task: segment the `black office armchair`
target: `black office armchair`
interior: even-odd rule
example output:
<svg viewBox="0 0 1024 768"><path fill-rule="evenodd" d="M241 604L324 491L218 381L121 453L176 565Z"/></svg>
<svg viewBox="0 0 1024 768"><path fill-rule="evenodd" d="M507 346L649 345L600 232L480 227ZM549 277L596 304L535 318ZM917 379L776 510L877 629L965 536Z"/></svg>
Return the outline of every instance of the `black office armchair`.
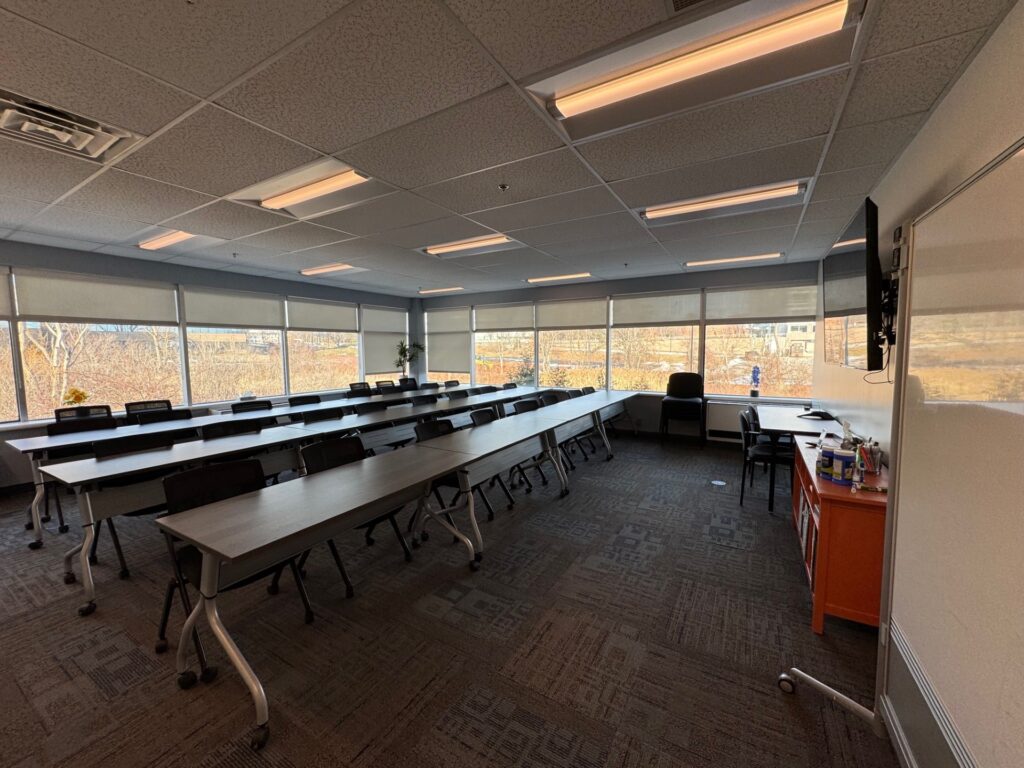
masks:
<svg viewBox="0 0 1024 768"><path fill-rule="evenodd" d="M739 413L740 430L743 447L743 463L741 477L740 505L743 505L748 469L750 486L753 486L755 465L761 464L770 471L769 512L773 512L776 469L779 464L790 467L791 484L795 447L792 442L785 444L773 442L752 427L750 407Z"/></svg>
<svg viewBox="0 0 1024 768"><path fill-rule="evenodd" d="M411 398L411 404L414 406L436 404L438 401L438 395L434 394L425 394L423 395L416 395Z"/></svg>
<svg viewBox="0 0 1024 768"><path fill-rule="evenodd" d="M469 397L469 390L454 390L447 393L449 400L465 399Z"/></svg>
<svg viewBox="0 0 1024 768"><path fill-rule="evenodd" d="M168 516L243 494L259 490L265 487L262 468L258 460L251 459L205 466L168 476L163 481ZM165 538L173 566L173 577L167 585L155 651L163 654L168 648L166 630L175 591L178 592L186 616L192 612L192 606L187 585L192 584L197 590L200 584L202 557L201 552L192 545L179 546L180 541L165 532ZM292 557L232 583L217 587L220 593L233 590L278 573L286 567L290 568L304 609L306 623L311 623L314 617L297 563L296 558ZM201 670L200 679L206 682L215 678L216 669L208 666L198 631L192 632ZM197 682L195 674L189 671L179 675L178 683L181 688L189 688Z"/></svg>
<svg viewBox="0 0 1024 768"><path fill-rule="evenodd" d="M231 410L233 414L243 413L256 411L269 410L274 406L270 400L246 400L237 402L231 404Z"/></svg>
<svg viewBox="0 0 1024 768"><path fill-rule="evenodd" d="M659 432L663 438L667 435L670 421L694 421L698 423L700 440L703 442L705 438L705 413L703 376L696 373L678 372L670 375L666 395L662 401Z"/></svg>
<svg viewBox="0 0 1024 768"><path fill-rule="evenodd" d="M360 382L349 383L349 396L368 396L372 394L372 390L371 385L367 382L364 381Z"/></svg>
<svg viewBox="0 0 1024 768"><path fill-rule="evenodd" d="M54 411L55 421L60 422L78 420L103 418L112 417L112 412L109 405L86 405L84 406L74 406L59 408ZM93 426L87 429L95 429L102 428Z"/></svg>
<svg viewBox="0 0 1024 768"><path fill-rule="evenodd" d="M539 399L533 398L528 399L518 400L513 403L513 410L516 415L538 411L542 404ZM547 485L548 481L541 466L545 457L539 454L527 468L532 468L536 470L541 478L542 485ZM513 479L512 470L509 474L510 481ZM516 483L512 480L512 487L516 487ZM519 474L522 475L522 469Z"/></svg>
<svg viewBox="0 0 1024 768"><path fill-rule="evenodd" d="M416 377L400 377L399 382L399 389L404 391L411 390L415 390L419 388Z"/></svg>

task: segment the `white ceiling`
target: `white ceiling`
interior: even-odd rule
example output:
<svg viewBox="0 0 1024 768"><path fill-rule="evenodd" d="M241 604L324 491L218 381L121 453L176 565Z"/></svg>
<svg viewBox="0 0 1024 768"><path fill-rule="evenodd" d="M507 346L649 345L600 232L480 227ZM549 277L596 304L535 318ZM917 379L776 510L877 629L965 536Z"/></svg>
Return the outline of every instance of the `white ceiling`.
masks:
<svg viewBox="0 0 1024 768"><path fill-rule="evenodd" d="M0 237L128 257L411 295L419 290L460 285L470 292L522 288L527 277L587 270L602 278L679 273L683 261L782 250L790 261L820 258L1009 5L1011 0L869 0L849 63L765 86L763 77L720 98L666 112L653 120L575 139L534 101L525 86L686 22L668 14L665 0L515 0L288 0L228 0L150 4L129 0L91 0L65 4L57 14L44 0L0 0L0 88L142 134L143 142L103 165L0 137ZM306 221L228 199L232 193L325 157L334 157L385 184L390 194ZM647 229L633 211L638 207L798 178L811 179L806 204ZM420 247L494 232L507 232L524 247L444 261L422 254ZM167 229L183 229L201 236L158 252L141 251L135 243ZM305 279L297 270L341 260L362 270Z"/></svg>

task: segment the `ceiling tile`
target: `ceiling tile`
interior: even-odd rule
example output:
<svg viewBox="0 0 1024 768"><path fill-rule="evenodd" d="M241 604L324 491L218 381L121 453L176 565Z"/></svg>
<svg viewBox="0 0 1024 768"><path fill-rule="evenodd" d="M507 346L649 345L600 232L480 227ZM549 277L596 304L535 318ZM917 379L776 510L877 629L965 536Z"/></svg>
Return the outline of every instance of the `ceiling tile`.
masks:
<svg viewBox="0 0 1024 768"><path fill-rule="evenodd" d="M356 145L339 153L345 161L367 173L405 188L414 188L533 155L561 146L561 141L511 88L507 86L467 101Z"/></svg>
<svg viewBox="0 0 1024 768"><path fill-rule="evenodd" d="M822 234L809 231L805 232L802 228L791 248L792 254L798 254L800 259L811 258L820 258L825 255L836 240L836 235Z"/></svg>
<svg viewBox="0 0 1024 768"><path fill-rule="evenodd" d="M71 249L84 252L98 249L103 244L90 242L83 239L68 238L23 230L12 231L7 237L9 240L48 246L55 248Z"/></svg>
<svg viewBox="0 0 1024 768"><path fill-rule="evenodd" d="M677 261L663 263L645 263L637 265L630 264L613 267L603 267L593 271L594 275L602 279L626 279L675 274L682 272L681 264Z"/></svg>
<svg viewBox="0 0 1024 768"><path fill-rule="evenodd" d="M173 257L173 254L168 253L163 250L151 251L142 249L132 245L104 245L95 252L128 258L139 259L149 261L164 261Z"/></svg>
<svg viewBox="0 0 1024 768"><path fill-rule="evenodd" d="M804 222L818 221L832 219L842 219L847 222L864 202L864 198L860 196L837 198L830 200L812 202L807 208L804 218Z"/></svg>
<svg viewBox="0 0 1024 768"><path fill-rule="evenodd" d="M215 107L208 105L116 164L120 168L149 177L219 196L228 194L315 160L319 157L316 153Z"/></svg>
<svg viewBox="0 0 1024 768"><path fill-rule="evenodd" d="M519 230L510 233L516 240L534 246L542 246L553 243L561 243L584 239L618 235L642 228L630 213L622 212Z"/></svg>
<svg viewBox="0 0 1024 768"><path fill-rule="evenodd" d="M492 266L513 262L522 258L529 258L538 252L534 248L514 248L460 257L452 261L457 261L459 265L468 268L476 268Z"/></svg>
<svg viewBox="0 0 1024 768"><path fill-rule="evenodd" d="M4 52L3 87L25 97L143 134L149 134L196 103L195 99L115 62L85 47L13 15L0 11L0 47ZM60 15L52 7L48 9L48 16Z"/></svg>
<svg viewBox="0 0 1024 768"><path fill-rule="evenodd" d="M364 238L360 238L318 247L304 252L311 257L323 258L323 263L338 262L349 263L376 258L380 259L399 254L409 254L408 250L385 243Z"/></svg>
<svg viewBox="0 0 1024 768"><path fill-rule="evenodd" d="M52 202L101 168L99 165L35 147L16 141L0 138L0 190L0 194L45 202Z"/></svg>
<svg viewBox="0 0 1024 768"><path fill-rule="evenodd" d="M655 241L643 227L635 226L618 234L595 238L548 244L541 247L544 252L560 258L581 257L589 254L632 247L646 246Z"/></svg>
<svg viewBox="0 0 1024 768"><path fill-rule="evenodd" d="M812 198L815 202L849 196L865 196L869 194L880 177L885 166L879 164L832 173L822 174L816 179Z"/></svg>
<svg viewBox="0 0 1024 768"><path fill-rule="evenodd" d="M234 242L272 250L278 253L285 253L310 248L344 240L351 239L351 235L332 229L305 222L299 222L247 237Z"/></svg>
<svg viewBox="0 0 1024 768"><path fill-rule="evenodd" d="M351 145L493 89L503 83L500 76L474 44L437 3L427 0L377 0L352 4L316 31L308 40L218 100L240 114L331 154Z"/></svg>
<svg viewBox="0 0 1024 768"><path fill-rule="evenodd" d="M602 185L590 188L537 199L526 202L474 213L471 218L498 231L506 232L516 229L538 226L624 210L621 205Z"/></svg>
<svg viewBox="0 0 1024 768"><path fill-rule="evenodd" d="M461 213L478 211L587 187L599 182L570 149L562 149L418 189L418 193L438 203ZM508 189L503 191L498 187L507 183Z"/></svg>
<svg viewBox="0 0 1024 768"><path fill-rule="evenodd" d="M311 220L316 223L361 236L371 235L386 230L395 229L449 216L450 211L405 191L388 195Z"/></svg>
<svg viewBox="0 0 1024 768"><path fill-rule="evenodd" d="M714 237L673 241L663 244L667 251L681 260L686 261L753 255L775 252L783 252L788 250L795 233L795 227L781 227L768 229L722 235Z"/></svg>
<svg viewBox="0 0 1024 768"><path fill-rule="evenodd" d="M524 280L534 277L543 277L561 274L566 274L572 271L572 267L565 262L537 252L533 252L516 261L482 268L482 272L494 276L516 280Z"/></svg>
<svg viewBox="0 0 1024 768"><path fill-rule="evenodd" d="M251 263L259 259L268 260L280 255L280 251L260 247L247 243L243 240L218 243L190 251L189 255L194 257L210 259L227 264L236 264Z"/></svg>
<svg viewBox="0 0 1024 768"><path fill-rule="evenodd" d="M64 200L63 205L112 216L121 216L149 223L156 223L213 201L214 197L113 169L109 169Z"/></svg>
<svg viewBox="0 0 1024 768"><path fill-rule="evenodd" d="M288 218L252 207L228 201L221 201L164 222L166 226L196 234L226 239L233 239L280 226Z"/></svg>
<svg viewBox="0 0 1024 768"><path fill-rule="evenodd" d="M844 109L840 127L849 127L928 110L944 90L982 36L982 31L978 30L865 62L861 65L853 88Z"/></svg>
<svg viewBox="0 0 1024 768"><path fill-rule="evenodd" d="M606 180L628 178L783 144L828 133L847 76L847 72L839 72L691 112L581 145L580 151Z"/></svg>
<svg viewBox="0 0 1024 768"><path fill-rule="evenodd" d="M988 26L1011 4L1012 0L962 0L958 2L947 0L886 0L881 6L881 10L871 35L866 52L868 58L964 32Z"/></svg>
<svg viewBox="0 0 1024 768"><path fill-rule="evenodd" d="M913 136L924 118L924 113L912 115L872 124L839 130L835 135L822 169L824 173L863 166L877 163L886 165L898 155Z"/></svg>
<svg viewBox="0 0 1024 768"><path fill-rule="evenodd" d="M778 182L814 176L825 142L824 138L815 138L777 147L710 161L651 175L615 182L610 186L629 206L637 208L717 194Z"/></svg>
<svg viewBox="0 0 1024 768"><path fill-rule="evenodd" d="M427 246L451 242L492 233L484 227L462 218L452 216L446 218L388 231L372 236L372 240L409 249L415 249Z"/></svg>
<svg viewBox="0 0 1024 768"><path fill-rule="evenodd" d="M0 197L0 228L16 228L47 206L43 203L6 197Z"/></svg>
<svg viewBox="0 0 1024 768"><path fill-rule="evenodd" d="M561 0L516 0L512 2L494 2L490 0L446 0L448 4L472 32L517 79L566 62L615 42L622 38L666 20L667 12L664 0L602 0L598 2L565 2Z"/></svg>
<svg viewBox="0 0 1024 768"><path fill-rule="evenodd" d="M279 0L218 0L214 3L200 2L162 3L157 14L146 4L131 0L92 0L88 3L68 3L56 14L51 4L42 0L3 0L2 5L49 28L140 69L198 94L208 95L229 82L348 2L350 0L289 0L287 13L282 13Z"/></svg>
<svg viewBox="0 0 1024 768"><path fill-rule="evenodd" d="M851 217L844 217L842 218L836 218L808 221L804 221L801 225L799 235L807 237L821 237L830 239L830 244L835 241L849 223Z"/></svg>
<svg viewBox="0 0 1024 768"><path fill-rule="evenodd" d="M146 223L133 220L110 217L60 206L53 206L23 225L27 229L38 233L78 239L96 243L112 243L124 240L146 228Z"/></svg>
<svg viewBox="0 0 1024 768"><path fill-rule="evenodd" d="M784 226L796 226L802 209L801 204L780 208L741 214L720 216L662 226L651 226L650 231L659 241L666 242L678 240L707 238L732 233Z"/></svg>
<svg viewBox="0 0 1024 768"><path fill-rule="evenodd" d="M663 267L667 264L673 265L675 270L679 270L679 260L657 244L645 244L576 256L565 257L561 260L572 267L572 271L589 271L595 274L604 271L636 269L655 264Z"/></svg>

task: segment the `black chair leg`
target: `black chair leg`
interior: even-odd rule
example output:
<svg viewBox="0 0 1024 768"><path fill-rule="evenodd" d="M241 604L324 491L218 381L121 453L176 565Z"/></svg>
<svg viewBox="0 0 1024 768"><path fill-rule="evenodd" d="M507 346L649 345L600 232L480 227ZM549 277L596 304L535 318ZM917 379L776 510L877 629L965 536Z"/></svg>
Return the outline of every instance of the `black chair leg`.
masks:
<svg viewBox="0 0 1024 768"><path fill-rule="evenodd" d="M747 467L747 461L745 457L744 457L741 475L741 483L740 506L743 506L744 494L746 485Z"/></svg>
<svg viewBox="0 0 1024 768"><path fill-rule="evenodd" d="M507 499L507 509L512 509L515 503L514 498L504 480L500 475L496 475L492 480L496 480Z"/></svg>
<svg viewBox="0 0 1024 768"><path fill-rule="evenodd" d="M113 544L120 566L119 577L126 580L130 575L114 524L113 518L107 518L106 523L112 539Z"/></svg>
<svg viewBox="0 0 1024 768"><path fill-rule="evenodd" d="M560 445L559 448L560 455L561 455L566 463L569 470L574 471L576 467L569 456L568 452L564 445Z"/></svg>
<svg viewBox="0 0 1024 768"><path fill-rule="evenodd" d="M775 481L776 475L776 462L772 461L770 464L769 497L768 508L769 513L772 513L774 509Z"/></svg>
<svg viewBox="0 0 1024 768"><path fill-rule="evenodd" d="M482 485L478 485L474 490L479 494L488 512L487 520L489 522L494 520L494 510L486 494Z"/></svg>
<svg viewBox="0 0 1024 768"><path fill-rule="evenodd" d="M102 530L102 525L94 525L94 537L89 556L89 560L90 564L94 565L98 563L98 558L97 554L99 541Z"/></svg>
<svg viewBox="0 0 1024 768"><path fill-rule="evenodd" d="M276 570L270 584L268 585L267 590L269 594L274 595L278 594L281 575L284 569L284 566L279 566Z"/></svg>
<svg viewBox="0 0 1024 768"><path fill-rule="evenodd" d="M374 530L377 524L375 520L369 524L366 529L364 538L366 546L373 546L375 542L374 538L372 536Z"/></svg>
<svg viewBox="0 0 1024 768"><path fill-rule="evenodd" d="M66 524L62 507L59 490L55 489L54 492L54 500L58 518L58 531L61 533L65 533L69 530L69 526Z"/></svg>
<svg viewBox="0 0 1024 768"><path fill-rule="evenodd" d="M166 632L175 591L178 587L176 580L171 579L168 583L165 593L161 616L158 631L158 636L155 648L156 653L163 653L167 651L168 647Z"/></svg>
<svg viewBox="0 0 1024 768"><path fill-rule="evenodd" d="M581 442L579 437L574 437L573 440L574 443L579 449L584 461L589 463L589 458L585 449Z"/></svg>
<svg viewBox="0 0 1024 768"><path fill-rule="evenodd" d="M541 477L542 485L546 486L548 484L548 480L542 469L539 463L535 468L540 477Z"/></svg>
<svg viewBox="0 0 1024 768"><path fill-rule="evenodd" d="M293 559L288 562L290 568L298 591L304 607L305 614L304 619L307 624L313 623L314 616L299 567L296 561Z"/></svg>
<svg viewBox="0 0 1024 768"><path fill-rule="evenodd" d="M332 539L328 539L327 544L330 552L341 575L343 581L346 587L346 595L349 599L354 596L354 588L347 572L341 559L335 544Z"/></svg>
<svg viewBox="0 0 1024 768"><path fill-rule="evenodd" d="M298 564L299 571L301 575L304 579L307 575L305 568L306 563L312 550L307 550L302 553L299 559Z"/></svg>
<svg viewBox="0 0 1024 768"><path fill-rule="evenodd" d="M413 558L412 552L406 539L402 533L397 521L395 515L389 515L388 520L402 548L406 562L411 562Z"/></svg>

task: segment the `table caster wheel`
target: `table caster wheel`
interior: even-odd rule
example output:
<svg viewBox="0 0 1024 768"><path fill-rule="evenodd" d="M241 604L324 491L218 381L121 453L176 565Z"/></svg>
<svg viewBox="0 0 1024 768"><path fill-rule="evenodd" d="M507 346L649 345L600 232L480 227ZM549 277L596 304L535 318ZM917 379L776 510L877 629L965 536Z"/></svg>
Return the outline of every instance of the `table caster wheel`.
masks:
<svg viewBox="0 0 1024 768"><path fill-rule="evenodd" d="M423 541L428 541L430 537L430 535L428 531L424 530L420 535L420 539Z"/></svg>
<svg viewBox="0 0 1024 768"><path fill-rule="evenodd" d="M209 666L202 670L198 679L204 683L209 683L214 681L218 674L218 668L214 666Z"/></svg>
<svg viewBox="0 0 1024 768"><path fill-rule="evenodd" d="M265 724L255 729L250 738L250 747L255 751L261 750L266 744L269 738L269 726Z"/></svg>
<svg viewBox="0 0 1024 768"><path fill-rule="evenodd" d="M43 542L39 540L34 540L27 545L30 550L38 550L43 546Z"/></svg>
<svg viewBox="0 0 1024 768"><path fill-rule="evenodd" d="M564 490L560 492L559 497L560 498L564 498L569 495L569 490Z"/></svg>
<svg viewBox="0 0 1024 768"><path fill-rule="evenodd" d="M279 593L279 585L275 583L271 583L267 588L267 592L271 595L275 595Z"/></svg>
<svg viewBox="0 0 1024 768"><path fill-rule="evenodd" d="M33 530L34 528L34 523L30 520L24 524L24 529L27 530Z"/></svg>
<svg viewBox="0 0 1024 768"><path fill-rule="evenodd" d="M481 566L480 562L475 559L469 563L470 569L475 572L480 570Z"/></svg>
<svg viewBox="0 0 1024 768"><path fill-rule="evenodd" d="M313 624L315 616L312 610L310 610L305 612L304 622L307 624Z"/></svg>
<svg viewBox="0 0 1024 768"><path fill-rule="evenodd" d="M169 642L165 639L161 639L156 642L154 649L156 654L161 654L166 653L169 648Z"/></svg>
<svg viewBox="0 0 1024 768"><path fill-rule="evenodd" d="M67 533L69 529L69 525L62 525L58 527L58 532L62 534Z"/></svg>
<svg viewBox="0 0 1024 768"><path fill-rule="evenodd" d="M354 597L355 593L354 592L354 588L352 587L346 587L346 598L350 599Z"/></svg>
<svg viewBox="0 0 1024 768"><path fill-rule="evenodd" d="M83 617L87 616L93 613L96 609L96 605L93 601L89 601L89 602L83 605L78 608L78 614Z"/></svg>
<svg viewBox="0 0 1024 768"><path fill-rule="evenodd" d="M532 487L528 487L525 491L526 494L528 494L532 493Z"/></svg>
<svg viewBox="0 0 1024 768"><path fill-rule="evenodd" d="M788 673L781 673L777 679L777 684L781 691L788 694L793 694L796 690L796 682Z"/></svg>
<svg viewBox="0 0 1024 768"><path fill-rule="evenodd" d="M130 576L130 571L127 569L123 569L119 571L119 578L126 581Z"/></svg>
<svg viewBox="0 0 1024 768"><path fill-rule="evenodd" d="M40 518L41 522L46 523L50 522L51 520L51 516L47 514L48 515L45 515Z"/></svg>
<svg viewBox="0 0 1024 768"><path fill-rule="evenodd" d="M183 690L187 690L193 687L197 681L197 675L191 670L187 670L187 671L179 673L177 681L178 686Z"/></svg>
<svg viewBox="0 0 1024 768"><path fill-rule="evenodd" d="M88 558L90 565L97 565L99 561L97 556L90 554Z"/></svg>
<svg viewBox="0 0 1024 768"><path fill-rule="evenodd" d="M69 585L76 583L76 577L74 573L69 571L65 573L63 579L64 583Z"/></svg>
<svg viewBox="0 0 1024 768"><path fill-rule="evenodd" d="M375 539L371 537L367 536L366 538L365 536L365 542L366 546L373 546L375 543Z"/></svg>
<svg viewBox="0 0 1024 768"><path fill-rule="evenodd" d="M474 554L474 558L475 562L481 562L483 558L483 554L482 552L478 552Z"/></svg>

